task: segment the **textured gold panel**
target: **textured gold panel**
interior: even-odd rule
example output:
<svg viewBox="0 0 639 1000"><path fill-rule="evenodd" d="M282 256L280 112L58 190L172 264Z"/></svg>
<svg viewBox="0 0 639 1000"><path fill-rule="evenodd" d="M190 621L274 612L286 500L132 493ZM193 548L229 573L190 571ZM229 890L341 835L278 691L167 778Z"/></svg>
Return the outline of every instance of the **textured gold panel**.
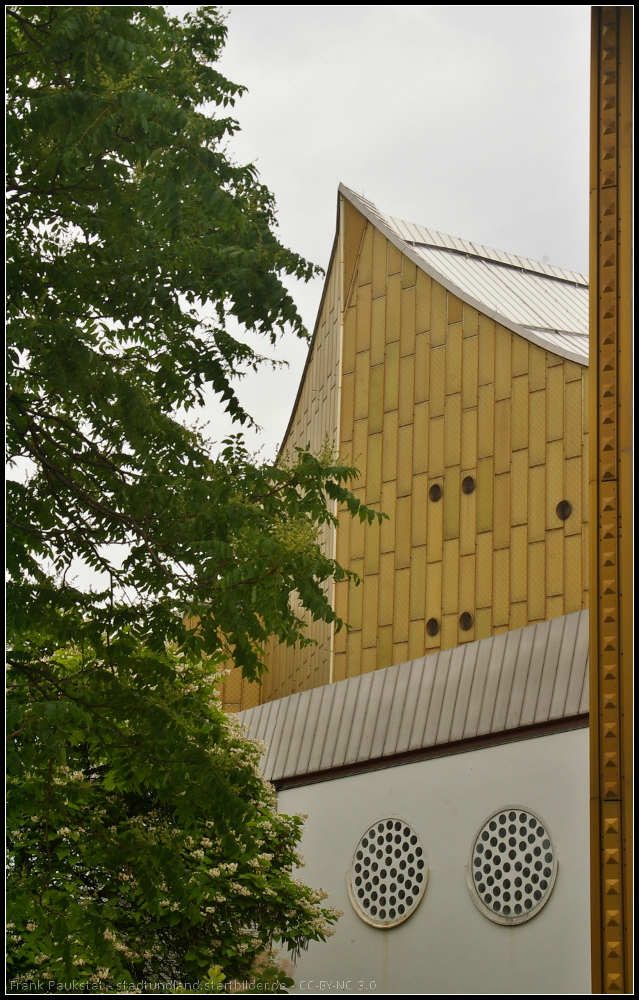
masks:
<svg viewBox="0 0 639 1000"><path fill-rule="evenodd" d="M524 602L527 600L528 550L527 527L524 523L512 528L510 550L510 603Z"/></svg>
<svg viewBox="0 0 639 1000"><path fill-rule="evenodd" d="M395 602L393 627L393 634L394 642L407 642L408 640L410 580L410 568L397 569L395 581Z"/></svg>
<svg viewBox="0 0 639 1000"><path fill-rule="evenodd" d="M362 624L364 582L357 584L351 581L349 585L349 615L348 624L355 630L361 630ZM363 577L363 559L355 559L351 558L351 568L357 573L360 578Z"/></svg>
<svg viewBox="0 0 639 1000"><path fill-rule="evenodd" d="M509 617L510 592L509 579L509 566L510 552L508 547L494 551L493 556L493 626L508 625Z"/></svg>
<svg viewBox="0 0 639 1000"><path fill-rule="evenodd" d="M420 474L428 471L428 447L429 425L429 402L416 403L414 410L414 434L413 457L413 471L416 476Z"/></svg>
<svg viewBox="0 0 639 1000"><path fill-rule="evenodd" d="M393 632L392 625L384 627L380 627L378 635L378 646L377 669L382 669L393 664Z"/></svg>
<svg viewBox="0 0 639 1000"><path fill-rule="evenodd" d="M441 649L447 649L457 645L458 621L458 616L455 614L443 615L441 629Z"/></svg>
<svg viewBox="0 0 639 1000"><path fill-rule="evenodd" d="M370 368L369 410L368 414L369 420L369 433L372 434L382 431L383 423L384 401L384 378L385 370L383 364Z"/></svg>
<svg viewBox="0 0 639 1000"><path fill-rule="evenodd" d="M565 387L564 430L564 445L565 457L570 458L576 456L581 456L583 446L581 421L582 399L582 384L581 380L566 382Z"/></svg>
<svg viewBox="0 0 639 1000"><path fill-rule="evenodd" d="M428 476L424 473L423 475L415 476L414 481L412 497L412 546L424 546L426 542L426 530L428 495Z"/></svg>
<svg viewBox="0 0 639 1000"><path fill-rule="evenodd" d="M546 354L544 350L536 345L529 344L529 387L531 392L538 391L546 388L546 377L547 373L546 362Z"/></svg>
<svg viewBox="0 0 639 1000"><path fill-rule="evenodd" d="M367 419L369 411L369 391L370 369L370 356L368 351L357 354L356 358L355 375L355 420Z"/></svg>
<svg viewBox="0 0 639 1000"><path fill-rule="evenodd" d="M373 298L384 295L386 288L386 267L387 241L385 237L376 227L373 227L373 258L372 281L372 292Z"/></svg>
<svg viewBox="0 0 639 1000"><path fill-rule="evenodd" d="M399 412L399 421L400 425L408 424L413 422L414 414L414 392L415 370L415 356L412 354L400 359L399 394L398 406Z"/></svg>
<svg viewBox="0 0 639 1000"><path fill-rule="evenodd" d="M546 459L546 393L544 389L539 391L531 392L529 400L529 460L531 466L544 464Z"/></svg>
<svg viewBox="0 0 639 1000"><path fill-rule="evenodd" d="M565 535L580 534L582 529L582 484L583 480L582 469L582 459L579 457L566 460L565 465L564 498L568 500L573 508L570 516L564 523Z"/></svg>
<svg viewBox="0 0 639 1000"><path fill-rule="evenodd" d="M440 619L442 612L442 561L432 563L427 563L426 574L425 615L426 620L433 618ZM439 645L439 639L436 635L435 637L427 637L427 641L432 638L430 645Z"/></svg>
<svg viewBox="0 0 639 1000"><path fill-rule="evenodd" d="M492 531L477 534L476 581L476 597L477 607L490 609L492 602L492 572L493 568L492 557L493 552Z"/></svg>
<svg viewBox="0 0 639 1000"><path fill-rule="evenodd" d="M386 304L386 344L399 342L400 334L401 288L401 276L398 274L387 278Z"/></svg>
<svg viewBox="0 0 639 1000"><path fill-rule="evenodd" d="M459 613L468 612L475 616L475 553L459 557L459 592L458 609Z"/></svg>
<svg viewBox="0 0 639 1000"><path fill-rule="evenodd" d="M511 473L504 473L495 476L494 483L493 541L494 547L499 549L509 545L510 541L511 511Z"/></svg>
<svg viewBox="0 0 639 1000"><path fill-rule="evenodd" d="M376 520L372 524L368 525L365 534L365 564L364 571L367 576L379 573L380 543L380 536L381 530L379 522Z"/></svg>
<svg viewBox="0 0 639 1000"><path fill-rule="evenodd" d="M564 472L563 441L553 441L548 444L547 450L546 495L546 528L551 529L559 527L560 522L556 512L557 505L564 497Z"/></svg>
<svg viewBox="0 0 639 1000"><path fill-rule="evenodd" d="M368 441L368 472L366 480L366 503L370 504L374 504L378 503L381 497L382 471L382 434L378 433L369 436Z"/></svg>
<svg viewBox="0 0 639 1000"><path fill-rule="evenodd" d="M478 335L474 337L464 340L463 346L462 369L462 404L464 408L477 406L478 398L478 359L479 339Z"/></svg>
<svg viewBox="0 0 639 1000"><path fill-rule="evenodd" d="M379 579L377 575L367 575L362 586L363 594L362 648L376 646L377 642L378 587Z"/></svg>
<svg viewBox="0 0 639 1000"><path fill-rule="evenodd" d="M582 560L581 534L565 535L564 566L565 577L564 586L564 613L568 614L574 611L580 610L583 606L583 577L581 560Z"/></svg>
<svg viewBox="0 0 639 1000"><path fill-rule="evenodd" d="M463 317L463 305L460 299L459 299L450 292L447 292L447 299L448 311L447 320L448 324L455 324L461 322Z"/></svg>
<svg viewBox="0 0 639 1000"><path fill-rule="evenodd" d="M564 555L564 536L563 527L546 532L546 593L547 597L563 595Z"/></svg>
<svg viewBox="0 0 639 1000"><path fill-rule="evenodd" d="M364 484L367 480L367 457L368 435L368 428L366 420L355 421L353 437L353 457L354 463L358 469L360 474L357 484Z"/></svg>
<svg viewBox="0 0 639 1000"><path fill-rule="evenodd" d="M511 604L509 626L511 630L519 629L528 625L528 614L527 601Z"/></svg>
<svg viewBox="0 0 639 1000"><path fill-rule="evenodd" d="M480 314L479 319L479 385L481 386L495 382L495 325L494 321Z"/></svg>
<svg viewBox="0 0 639 1000"><path fill-rule="evenodd" d="M371 223L367 223L364 233L357 265L358 277L357 279L360 286L367 285L371 282L372 278L373 252L373 238L374 228ZM361 289L359 294L361 295Z"/></svg>
<svg viewBox="0 0 639 1000"><path fill-rule="evenodd" d="M529 469L529 493L528 518L529 542L537 542L545 540L546 520L546 468L544 464Z"/></svg>
<svg viewBox="0 0 639 1000"><path fill-rule="evenodd" d="M396 544L396 565L398 569L410 566L411 544L411 496L403 496L398 498L397 505Z"/></svg>
<svg viewBox="0 0 639 1000"><path fill-rule="evenodd" d="M445 466L459 465L461 456L461 393L453 395L446 396L445 417Z"/></svg>
<svg viewBox="0 0 639 1000"><path fill-rule="evenodd" d="M386 352L386 359L384 367L385 374L384 397L384 406L385 410L396 410L398 407L399 385L399 342L395 342L387 345Z"/></svg>
<svg viewBox="0 0 639 1000"><path fill-rule="evenodd" d="M410 585L410 616L411 620L420 619L424 619L425 611L426 571L426 549L424 545L412 549L411 562Z"/></svg>
<svg viewBox="0 0 639 1000"><path fill-rule="evenodd" d="M397 491L398 496L410 496L413 486L413 424L408 424L399 427L398 434Z"/></svg>
<svg viewBox="0 0 639 1000"><path fill-rule="evenodd" d="M431 414L429 440L429 472L431 477L438 477L443 476L444 468L444 442L445 424L443 415L433 419Z"/></svg>
<svg viewBox="0 0 639 1000"><path fill-rule="evenodd" d="M397 248L389 241L387 244L387 272L389 276L393 276L401 272L402 260L402 256L401 251Z"/></svg>
<svg viewBox="0 0 639 1000"><path fill-rule="evenodd" d="M437 561L442 558L443 546L443 518L444 506L441 500L433 503L429 498L427 512L427 540L428 562ZM443 489L443 480L429 477L429 487L437 482Z"/></svg>
<svg viewBox="0 0 639 1000"><path fill-rule="evenodd" d="M361 631L354 631L349 634L346 670L346 677L358 676L361 672L362 650L361 639Z"/></svg>
<svg viewBox="0 0 639 1000"><path fill-rule="evenodd" d="M416 297L416 330L417 334L423 333L430 330L431 322L431 290L432 280L425 272L418 270L417 274Z"/></svg>
<svg viewBox="0 0 639 1000"><path fill-rule="evenodd" d="M402 258L402 267L401 271L402 285L403 290L411 286L415 286L417 278L417 268L415 263L409 258L403 255Z"/></svg>
<svg viewBox="0 0 639 1000"><path fill-rule="evenodd" d="M355 368L356 340L356 329L357 315L355 306L345 310L344 319L344 328L342 358L342 371L343 375L353 372Z"/></svg>
<svg viewBox="0 0 639 1000"><path fill-rule="evenodd" d="M463 337L461 324L449 328L447 336L446 347L446 357L445 390L447 395L457 393L461 393L462 385L462 347Z"/></svg>
<svg viewBox="0 0 639 1000"><path fill-rule="evenodd" d="M356 327L356 351L359 352L370 349L371 334L371 285L367 284L363 286L360 285L358 296Z"/></svg>
<svg viewBox="0 0 639 1000"><path fill-rule="evenodd" d="M462 414L461 445L461 463L462 469L468 472L476 468L477 462L477 420L478 412L476 407L468 409L463 409Z"/></svg>
<svg viewBox="0 0 639 1000"><path fill-rule="evenodd" d="M511 501L511 524L516 525L526 525L528 517L528 456L527 449L513 453L512 460Z"/></svg>
<svg viewBox="0 0 639 1000"><path fill-rule="evenodd" d="M385 553L394 551L395 545L396 517L396 506L397 502L396 491L396 484L393 480L382 485L382 493L381 510L388 515L388 519L384 519L380 528L380 543L381 547L380 551Z"/></svg>
<svg viewBox="0 0 639 1000"><path fill-rule="evenodd" d="M461 481L459 466L446 468L444 480L444 494L443 498L444 510L444 539L459 538Z"/></svg>
<svg viewBox="0 0 639 1000"><path fill-rule="evenodd" d="M512 396L512 445L513 451L528 447L529 403L528 376L525 374L513 379ZM578 422L578 430L581 423Z"/></svg>
<svg viewBox="0 0 639 1000"><path fill-rule="evenodd" d="M425 623L422 618L421 620L411 620L409 628L408 659L418 658L424 654L425 646Z"/></svg>
<svg viewBox="0 0 639 1000"><path fill-rule="evenodd" d="M430 348L429 333L416 335L415 350L415 384L414 388L415 402L418 403L428 400L430 393Z"/></svg>
<svg viewBox="0 0 639 1000"><path fill-rule="evenodd" d="M432 282L431 289L431 345L434 347L445 344L446 334L446 290L437 282Z"/></svg>
<svg viewBox="0 0 639 1000"><path fill-rule="evenodd" d="M430 369L430 393L431 417L443 415L445 406L445 379L446 357L446 347L442 346L431 350Z"/></svg>
<svg viewBox="0 0 639 1000"><path fill-rule="evenodd" d="M342 218L343 254L343 273L342 278L345 297L346 299L352 284L364 232L368 224L364 216L349 202L345 198L340 198L340 214Z"/></svg>
<svg viewBox="0 0 639 1000"><path fill-rule="evenodd" d="M394 586L395 580L395 566L394 553L382 553L380 557L379 590L379 625L392 625L393 619Z"/></svg>
<svg viewBox="0 0 639 1000"><path fill-rule="evenodd" d="M513 334L512 339L512 375L514 380L518 376L528 374L529 364L529 342L523 338Z"/></svg>
<svg viewBox="0 0 639 1000"><path fill-rule="evenodd" d="M377 644L367 647L363 645L361 652L361 673L363 674L375 670L377 666L378 653Z"/></svg>
<svg viewBox="0 0 639 1000"><path fill-rule="evenodd" d="M461 491L460 496L460 555L467 555L475 552L476 542L477 489L468 495ZM462 481L468 474L477 481L477 470L465 468L461 472Z"/></svg>
<svg viewBox="0 0 639 1000"><path fill-rule="evenodd" d="M402 288L401 297L400 351L402 357L414 353L415 347L415 335L416 317L415 313L416 303L415 298L416 290L414 284L412 288Z"/></svg>
<svg viewBox="0 0 639 1000"><path fill-rule="evenodd" d="M478 336L479 330L479 315L476 309L465 303L463 305L463 321L464 337L472 338Z"/></svg>
<svg viewBox="0 0 639 1000"><path fill-rule="evenodd" d="M341 433L343 441L347 441L352 440L354 424L355 375L352 373L343 377L342 382L341 407Z"/></svg>
<svg viewBox="0 0 639 1000"><path fill-rule="evenodd" d="M498 324L495 333L495 399L499 400L511 397L512 387L512 363L511 359L512 347L512 333Z"/></svg>
<svg viewBox="0 0 639 1000"><path fill-rule="evenodd" d="M551 442L563 438L564 426L564 387L563 370L560 365L547 369L547 389L546 398L547 404L546 423L547 441Z"/></svg>
<svg viewBox="0 0 639 1000"><path fill-rule="evenodd" d="M478 460L477 473L477 532L492 532L493 522L494 473L494 460L490 458Z"/></svg>
<svg viewBox="0 0 639 1000"><path fill-rule="evenodd" d="M384 296L372 299L371 312L371 365L380 365L384 363L385 359L385 353L386 337L385 332L386 298Z"/></svg>
<svg viewBox="0 0 639 1000"><path fill-rule="evenodd" d="M495 461L495 475L509 471L512 451L511 446L511 398L506 398L495 402L495 443L494 447Z"/></svg>
<svg viewBox="0 0 639 1000"><path fill-rule="evenodd" d="M479 387L478 400L478 455L479 459L494 456L494 428L495 416L494 385L483 385Z"/></svg>
<svg viewBox="0 0 639 1000"><path fill-rule="evenodd" d="M382 477L384 482L396 479L397 471L397 467L398 421L398 412L395 410L390 412L386 412L384 417L383 446Z"/></svg>
<svg viewBox="0 0 639 1000"><path fill-rule="evenodd" d="M486 638L492 634L492 619L491 608L483 608L477 610L475 621L475 639L479 639Z"/></svg>

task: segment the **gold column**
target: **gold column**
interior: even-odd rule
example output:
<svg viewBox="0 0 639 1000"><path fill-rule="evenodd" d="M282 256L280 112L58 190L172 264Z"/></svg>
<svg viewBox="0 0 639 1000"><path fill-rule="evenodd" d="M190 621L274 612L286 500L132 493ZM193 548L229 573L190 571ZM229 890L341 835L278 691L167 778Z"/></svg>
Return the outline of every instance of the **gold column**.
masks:
<svg viewBox="0 0 639 1000"><path fill-rule="evenodd" d="M590 243L590 427L591 659L590 707L591 771L591 847L592 993L631 994L631 848L632 600L632 393L631 208L632 130L632 7L592 7Z"/></svg>

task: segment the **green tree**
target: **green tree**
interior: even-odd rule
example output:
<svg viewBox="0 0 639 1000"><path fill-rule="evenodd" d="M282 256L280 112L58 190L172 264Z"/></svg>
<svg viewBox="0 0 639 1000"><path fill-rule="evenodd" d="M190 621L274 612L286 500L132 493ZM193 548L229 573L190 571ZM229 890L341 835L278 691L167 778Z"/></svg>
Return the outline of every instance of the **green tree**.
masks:
<svg viewBox="0 0 639 1000"><path fill-rule="evenodd" d="M330 916L289 876L299 823L276 816L247 741L229 731L209 687L218 666L230 658L250 680L260 678L265 642L308 643L297 602L314 618L339 623L325 596L324 583L349 575L318 545L318 528L332 520L335 501L369 522L375 517L346 488L355 470L302 449L287 463L255 465L237 435L227 440L220 454L177 414L194 412L210 390L221 396L235 421L251 420L233 393L232 377L264 360L228 332L228 317L273 342L286 327L307 336L282 277L311 278L316 269L278 242L273 199L252 168L233 163L226 146L238 126L225 110L242 91L214 68L227 34L218 7L203 7L180 22L158 7L49 7L8 6L8 459L19 472L8 489L10 751L11 902L15 910L15 969L22 977L45 967L53 978L103 975L104 990L118 976L170 970L183 977L212 964L235 976L245 973L265 941L282 940L295 947L325 934ZM236 890L222 889L213 903L205 874L221 866L237 864ZM73 585L73 575L82 564L106 582L91 589ZM260 839L273 855L274 884L262 871ZM257 829L266 814L278 832L272 841Z"/></svg>

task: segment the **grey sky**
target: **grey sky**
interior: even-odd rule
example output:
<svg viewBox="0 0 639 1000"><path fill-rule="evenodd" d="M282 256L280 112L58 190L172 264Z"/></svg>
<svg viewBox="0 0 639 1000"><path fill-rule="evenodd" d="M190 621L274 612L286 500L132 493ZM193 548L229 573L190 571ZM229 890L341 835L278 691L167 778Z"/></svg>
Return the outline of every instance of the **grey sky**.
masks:
<svg viewBox="0 0 639 1000"><path fill-rule="evenodd" d="M288 246L325 267L334 235L337 184L340 180L376 203L380 210L467 239L583 272L587 271L588 188L589 6L361 5L238 5L229 7L227 48L219 69L250 89L233 112L243 128L230 147L238 161L253 161L277 199L281 237ZM276 353L290 362L289 369L248 376L239 386L240 397L263 428L262 435L249 437L270 458L285 429L307 351L304 344L287 337ZM293 290L307 325L312 329L322 282ZM214 403L207 407L211 435L218 440L231 426ZM167 5L169 12L179 14L195 6Z"/></svg>

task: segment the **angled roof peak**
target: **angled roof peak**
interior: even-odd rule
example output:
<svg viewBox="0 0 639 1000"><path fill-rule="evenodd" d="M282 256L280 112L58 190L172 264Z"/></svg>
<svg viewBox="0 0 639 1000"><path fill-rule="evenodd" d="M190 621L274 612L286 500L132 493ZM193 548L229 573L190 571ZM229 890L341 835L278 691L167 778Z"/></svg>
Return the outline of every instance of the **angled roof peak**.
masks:
<svg viewBox="0 0 639 1000"><path fill-rule="evenodd" d="M340 183L340 193L422 269L461 299L538 346L583 365L588 365L588 279L582 274L491 248L383 214L372 202Z"/></svg>

